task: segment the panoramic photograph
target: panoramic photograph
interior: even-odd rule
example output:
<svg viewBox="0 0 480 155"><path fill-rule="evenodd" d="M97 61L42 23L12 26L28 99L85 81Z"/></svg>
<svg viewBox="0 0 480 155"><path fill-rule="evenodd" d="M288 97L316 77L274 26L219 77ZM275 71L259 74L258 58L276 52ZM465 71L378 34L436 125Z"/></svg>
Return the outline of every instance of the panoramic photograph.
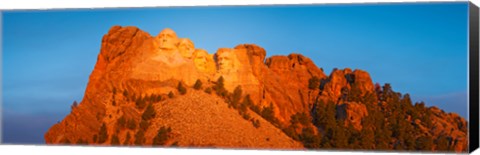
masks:
<svg viewBox="0 0 480 155"><path fill-rule="evenodd" d="M431 3L400 3L216 6L88 9L12 10L2 12L2 52L2 144L40 145L45 146L67 145L86 146L241 149L270 150L318 150L433 152L464 153L468 151L468 2Z"/></svg>

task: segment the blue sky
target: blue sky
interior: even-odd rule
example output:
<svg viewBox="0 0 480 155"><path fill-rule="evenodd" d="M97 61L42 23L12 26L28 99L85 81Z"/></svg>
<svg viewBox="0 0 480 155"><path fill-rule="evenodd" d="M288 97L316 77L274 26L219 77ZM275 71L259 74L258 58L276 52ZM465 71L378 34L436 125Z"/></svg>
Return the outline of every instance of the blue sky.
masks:
<svg viewBox="0 0 480 155"><path fill-rule="evenodd" d="M162 29L169 27L176 31L178 36L191 38L197 48L203 48L212 53L221 47L232 47L244 43L254 43L267 49L267 56L276 55L285 55L293 52L300 53L310 58L328 74L335 68L358 68L368 71L375 82L391 84L395 91L411 94L414 101L424 100L428 105L436 105L448 112L456 112L465 117L467 113L467 64L468 2L451 3L360 4L296 6L190 7L127 9L104 9L9 11L3 12L2 69L3 81L3 143L43 143L43 135L49 127L61 119L70 112L70 106L74 100L81 101L90 74L96 62L100 47L102 37L113 25L136 26L152 35L157 35Z"/></svg>

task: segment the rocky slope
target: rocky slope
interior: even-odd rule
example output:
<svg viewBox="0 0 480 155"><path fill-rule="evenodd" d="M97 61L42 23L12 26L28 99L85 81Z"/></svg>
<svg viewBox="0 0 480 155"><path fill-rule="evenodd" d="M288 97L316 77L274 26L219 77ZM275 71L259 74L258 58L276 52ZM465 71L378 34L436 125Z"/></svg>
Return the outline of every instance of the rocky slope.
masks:
<svg viewBox="0 0 480 155"><path fill-rule="evenodd" d="M387 88L374 85L368 72L362 70L338 69L327 75L310 59L300 54L291 54L287 56L273 56L266 59L266 50L254 44L242 44L232 48L219 48L214 55L194 46L193 42L186 38L178 38L172 29L164 29L155 37L135 27L113 26L103 38L100 53L86 89L83 99L64 120L53 126L45 135L46 144L62 144L66 143L108 145L151 145L238 148L280 148L287 149L310 148L305 137L305 129L316 128L312 134L327 138L329 128L322 123L317 109L330 103L334 105L334 118L346 127L352 126L351 132L371 130L379 130L384 126L395 126L399 121L391 123L386 117L381 126L375 126L367 121L380 114L393 118L404 116L403 120L419 135L427 135L435 140L446 137L450 150L465 151L467 145L466 138L466 120L455 114L448 114L434 107L413 108L411 101L399 107L391 103L408 100ZM387 149L401 146L407 149L409 145L403 137L396 135L387 145ZM296 126L296 116L310 120L302 123L301 127ZM415 113L422 110L428 111L429 122L425 121L426 116ZM323 140L320 148L330 147L329 140ZM426 149L438 150L435 144ZM291 127L294 132L286 132ZM372 144L375 149L380 144Z"/></svg>

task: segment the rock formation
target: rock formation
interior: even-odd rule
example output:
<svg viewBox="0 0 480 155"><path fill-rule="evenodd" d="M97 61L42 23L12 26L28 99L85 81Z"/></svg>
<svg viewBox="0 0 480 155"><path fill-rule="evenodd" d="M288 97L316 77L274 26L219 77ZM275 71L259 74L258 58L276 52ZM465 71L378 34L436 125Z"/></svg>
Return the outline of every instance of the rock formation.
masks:
<svg viewBox="0 0 480 155"><path fill-rule="evenodd" d="M216 68L215 63L213 57L213 55L209 54L208 53L206 50L202 49L196 49L193 54L193 60L197 69L201 72L210 75L214 76L212 75L216 72Z"/></svg>
<svg viewBox="0 0 480 155"><path fill-rule="evenodd" d="M63 144L67 143L107 145L152 145L160 142L165 145L218 147L285 148L299 148L315 146L294 134L302 134L302 138L309 134L307 129L317 128L310 133L317 134L327 134L326 127L314 121L320 120L311 112L320 104L332 103L335 107L334 112L336 119L358 131L363 131L367 119L374 119L378 112L372 114L368 112L382 111L387 115L391 113L388 109L391 104L379 97L393 94L387 89L375 88L369 73L358 69L336 69L328 76L310 59L300 54L291 54L287 56L277 55L267 58L265 48L252 44L242 44L232 48L220 48L214 53L210 54L206 51L194 46L194 42L187 38L178 38L174 31L167 28L161 31L157 36L153 36L135 27L127 27L113 26L103 38L100 52L94 69L91 74L83 100L60 123L53 125L45 135L46 144ZM464 151L467 145L466 136L466 121L455 114L447 114L435 108L428 108L427 112L432 114L432 122L421 121L428 116L415 116L411 113L405 114L417 131L434 138L445 136L449 139L448 144L457 151ZM296 127L293 133L286 131L287 127L292 125L292 117L302 115L304 129ZM164 133L163 126L171 127L170 139L166 141L153 138ZM392 148L398 144L392 139L388 146ZM220 91L223 86L227 93L223 94L213 92ZM367 128L371 130L381 130L380 126ZM220 76L225 81L219 82ZM154 111L155 115L146 113ZM435 127L429 130L428 125Z"/></svg>
<svg viewBox="0 0 480 155"><path fill-rule="evenodd" d="M179 38L178 46L177 44L180 53L184 58L191 59L192 55L195 50L195 48L193 43L190 39L186 38L181 38L180 40Z"/></svg>
<svg viewBox="0 0 480 155"><path fill-rule="evenodd" d="M361 126L362 121L365 116L368 116L368 112L365 105L353 102L349 102L341 104L337 107L337 112L338 118L348 120L346 121L345 122L345 126L347 126L352 125L355 129L360 130L362 129L362 124Z"/></svg>

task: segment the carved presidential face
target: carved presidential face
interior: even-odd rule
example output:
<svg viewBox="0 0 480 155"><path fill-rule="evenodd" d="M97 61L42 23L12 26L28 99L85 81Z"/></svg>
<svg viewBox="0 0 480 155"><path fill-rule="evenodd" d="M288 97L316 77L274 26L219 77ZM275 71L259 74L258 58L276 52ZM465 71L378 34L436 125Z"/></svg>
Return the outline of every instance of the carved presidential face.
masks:
<svg viewBox="0 0 480 155"><path fill-rule="evenodd" d="M175 48L175 46L177 42L177 37L176 33L172 30L168 28L167 28L163 30L162 30L157 37L158 39L158 43L160 48L163 49L171 49Z"/></svg>
<svg viewBox="0 0 480 155"><path fill-rule="evenodd" d="M225 72L230 70L234 68L235 53L234 55L233 50L234 49L222 48L217 51L217 55L218 67L220 72Z"/></svg>
<svg viewBox="0 0 480 155"><path fill-rule="evenodd" d="M208 58L208 54L205 50L199 49L197 49L193 54L194 62L196 67L200 70L206 70L207 66L208 59L206 58Z"/></svg>
<svg viewBox="0 0 480 155"><path fill-rule="evenodd" d="M193 53L195 50L193 42L189 39L183 38L181 39L179 39L178 48L180 52L181 55L185 58L191 58Z"/></svg>

